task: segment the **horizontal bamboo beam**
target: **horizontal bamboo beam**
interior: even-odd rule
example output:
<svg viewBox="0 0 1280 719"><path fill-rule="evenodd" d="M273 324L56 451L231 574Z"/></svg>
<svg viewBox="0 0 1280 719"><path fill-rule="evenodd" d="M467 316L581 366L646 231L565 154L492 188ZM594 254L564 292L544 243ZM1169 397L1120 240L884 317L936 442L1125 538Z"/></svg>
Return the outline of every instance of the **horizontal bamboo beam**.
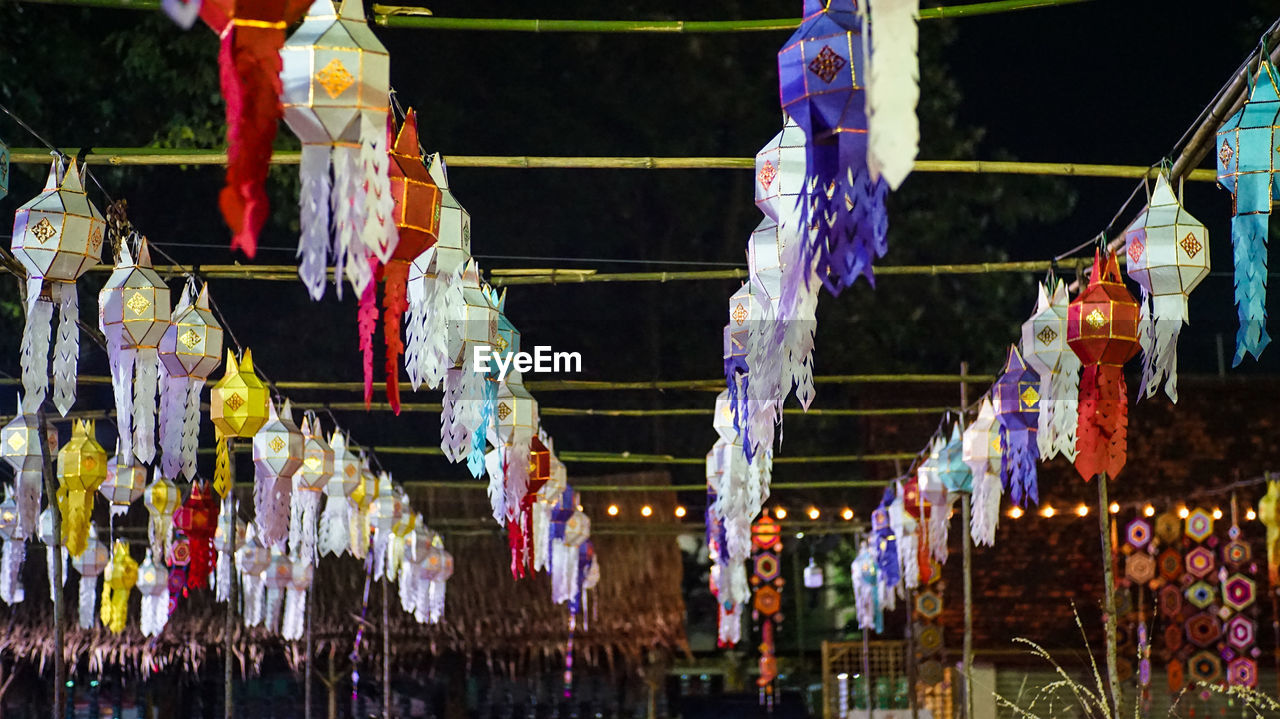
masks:
<svg viewBox="0 0 1280 719"><path fill-rule="evenodd" d="M443 158L451 168L460 167L502 169L612 169L667 170L713 169L754 170L754 157L638 157L492 156L449 155ZM1131 165L965 160L917 160L913 171L930 173L1035 175L1126 179L1155 178L1159 167ZM85 157L86 164L121 166L184 165L226 165L227 158L225 150L189 148L154 148L105 147L92 149ZM50 162L50 152L43 148L12 148L10 162L16 164L45 164ZM295 165L300 162L301 152L276 150L271 159L272 164ZM1209 169L1192 170L1186 179L1193 181L1216 182L1216 171ZM63 153L76 157L83 148L62 148Z"/></svg>
<svg viewBox="0 0 1280 719"><path fill-rule="evenodd" d="M799 26L800 18L695 21L679 20L590 20L556 19L458 18L436 17L424 7L373 4L373 18L376 23L389 28L469 31L512 32L690 34L784 31L793 30ZM1088 0L991 0L991 1L920 9L919 16L921 20L975 17L1009 12L1076 4ZM157 0L22 0L29 3L106 9L157 10L162 4Z"/></svg>
<svg viewBox="0 0 1280 719"><path fill-rule="evenodd" d="M602 452L561 450L556 455L566 463L617 464L686 465L705 465L706 457L676 457L671 455L622 452ZM878 453L854 455L788 456L778 456L773 459L774 464L855 463L862 462L874 462L916 459L919 455L915 452L899 453ZM439 447L419 446L373 446L371 451L379 455L442 456L443 452ZM877 486L883 486L885 482L879 482Z"/></svg>
<svg viewBox="0 0 1280 719"><path fill-rule="evenodd" d="M705 483L668 485L592 484L579 484L571 482L573 489L586 492L659 492L704 491L708 488ZM879 480L825 480L817 481L773 482L770 486L771 490L785 491L796 490L830 489L883 488L887 482ZM429 480L404 480L397 483L408 489L429 489L475 491L487 490L487 481L475 480L467 481L445 480L441 481Z"/></svg>

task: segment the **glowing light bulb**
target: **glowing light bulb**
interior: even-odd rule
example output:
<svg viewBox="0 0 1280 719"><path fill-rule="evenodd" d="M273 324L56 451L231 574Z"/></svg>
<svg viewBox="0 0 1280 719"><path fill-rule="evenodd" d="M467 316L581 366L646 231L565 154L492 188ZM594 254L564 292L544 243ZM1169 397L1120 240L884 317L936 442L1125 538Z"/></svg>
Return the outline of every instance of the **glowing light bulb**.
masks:
<svg viewBox="0 0 1280 719"><path fill-rule="evenodd" d="M1020 507L1014 506L1008 512L1008 516L1012 519L1017 519L1024 515L1024 511Z"/></svg>
<svg viewBox="0 0 1280 719"><path fill-rule="evenodd" d="M674 513L677 518L681 518L685 517L687 512L685 507L681 506L677 506L674 511Z"/></svg>
<svg viewBox="0 0 1280 719"><path fill-rule="evenodd" d="M1246 513L1246 519L1251 521L1256 519L1257 515L1255 509L1249 508Z"/></svg>
<svg viewBox="0 0 1280 719"><path fill-rule="evenodd" d="M1220 508L1216 508L1212 511L1212 515L1215 520L1222 518L1223 514L1222 510Z"/></svg>
<svg viewBox="0 0 1280 719"><path fill-rule="evenodd" d="M852 520L854 514L853 510L849 508L845 508L842 512L841 516L844 520L848 521Z"/></svg>
<svg viewBox="0 0 1280 719"><path fill-rule="evenodd" d="M787 514L786 510L782 507L778 507L774 509L774 514L777 519L781 520L786 518Z"/></svg>
<svg viewBox="0 0 1280 719"><path fill-rule="evenodd" d="M1184 506L1179 508L1178 512L1178 516L1183 519L1189 518L1190 510Z"/></svg>
<svg viewBox="0 0 1280 719"><path fill-rule="evenodd" d="M1041 509L1040 513L1043 517L1047 518L1051 518L1056 515L1056 510L1050 505L1047 505Z"/></svg>
<svg viewBox="0 0 1280 719"><path fill-rule="evenodd" d="M1118 503L1112 502L1109 506L1109 510L1111 514L1116 514L1120 511L1120 507Z"/></svg>
<svg viewBox="0 0 1280 719"><path fill-rule="evenodd" d="M1076 514L1081 517L1086 517L1089 513L1089 509L1086 505L1082 504L1076 508Z"/></svg>
<svg viewBox="0 0 1280 719"><path fill-rule="evenodd" d="M619 509L616 504L612 504L607 507L607 512L609 516L617 516L619 513Z"/></svg>
<svg viewBox="0 0 1280 719"><path fill-rule="evenodd" d="M646 518L650 517L653 513L652 507L648 505L644 505L641 509L641 515Z"/></svg>
<svg viewBox="0 0 1280 719"><path fill-rule="evenodd" d="M1152 517L1155 513L1155 508L1149 504L1144 507L1143 512L1144 516L1148 517Z"/></svg>
<svg viewBox="0 0 1280 719"><path fill-rule="evenodd" d="M820 516L820 511L815 507L810 507L808 511L808 516L810 520L818 520Z"/></svg>

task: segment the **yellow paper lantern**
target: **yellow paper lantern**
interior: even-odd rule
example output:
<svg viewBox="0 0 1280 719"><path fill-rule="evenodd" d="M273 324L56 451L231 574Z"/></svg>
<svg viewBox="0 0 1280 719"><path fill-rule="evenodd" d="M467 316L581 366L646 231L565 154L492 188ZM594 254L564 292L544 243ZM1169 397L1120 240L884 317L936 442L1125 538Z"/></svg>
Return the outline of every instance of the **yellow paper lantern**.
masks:
<svg viewBox="0 0 1280 719"><path fill-rule="evenodd" d="M94 494L105 480L107 471L107 455L104 449L94 438L94 422L90 420L78 420L73 425L72 438L59 450L57 471L60 484L58 501L62 516L62 531L63 541L72 557L77 557L84 552L87 544Z"/></svg>
<svg viewBox="0 0 1280 719"><path fill-rule="evenodd" d="M105 568L103 576L104 583L100 614L103 624L112 632L118 634L126 627L129 594L137 582L139 565L131 556L127 542L118 540L114 542L110 561Z"/></svg>
<svg viewBox="0 0 1280 719"><path fill-rule="evenodd" d="M225 497L230 488L230 457L225 441L230 438L252 438L268 420L268 390L254 371L251 350L246 349L239 364L229 349L224 375L210 391L210 417L215 426L218 442L214 486L219 495Z"/></svg>

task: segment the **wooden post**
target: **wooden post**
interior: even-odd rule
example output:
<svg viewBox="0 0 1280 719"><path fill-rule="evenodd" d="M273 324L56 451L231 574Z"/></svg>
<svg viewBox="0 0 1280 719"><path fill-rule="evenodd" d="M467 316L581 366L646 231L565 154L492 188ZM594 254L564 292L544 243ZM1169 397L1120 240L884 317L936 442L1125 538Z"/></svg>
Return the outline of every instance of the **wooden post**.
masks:
<svg viewBox="0 0 1280 719"><path fill-rule="evenodd" d="M315 589L313 585L312 590L307 592L304 606L306 626L304 672L304 719L312 719L312 670L313 637L312 632L312 600Z"/></svg>
<svg viewBox="0 0 1280 719"><path fill-rule="evenodd" d="M391 649L389 615L389 582L384 572L382 580L382 617L383 639L383 719L391 719L391 664L390 653Z"/></svg>
<svg viewBox="0 0 1280 719"><path fill-rule="evenodd" d="M973 635L972 549L971 524L971 492L961 493L962 558L964 613L964 625L961 672L962 704L961 718L972 719L973 711L972 679ZM962 361L960 371L962 379L960 385L961 406L958 420L960 429L963 433L966 426L966 413L969 402L965 377L968 373L968 363Z"/></svg>
<svg viewBox="0 0 1280 719"><path fill-rule="evenodd" d="M64 640L63 567L62 520L59 506L55 499L57 495L52 450L48 443L49 423L42 404L37 410L40 443L45 494L52 520L52 533L53 545L47 549L55 559L50 564L54 572L49 579L52 590L53 619L53 692L52 719L62 719L65 715L65 691L66 673L64 653Z"/></svg>
<svg viewBox="0 0 1280 719"><path fill-rule="evenodd" d="M228 472L227 495L230 499L227 510L230 514L230 530L226 539L227 550L231 555L232 574L224 619L224 719L234 719L234 697L233 680L234 676L233 635L235 624L237 597L237 578L235 568L236 538L236 521L237 515L234 491L236 471L234 438L229 437L225 439L229 459Z"/></svg>
<svg viewBox="0 0 1280 719"><path fill-rule="evenodd" d="M868 629L862 629L862 647L863 673L866 699L867 703L867 719L874 719L874 705L873 686L871 678L870 663L870 647Z"/></svg>
<svg viewBox="0 0 1280 719"><path fill-rule="evenodd" d="M1101 473L1097 477L1099 501L1098 514L1103 563L1104 589L1105 594L1103 604L1106 646L1106 663L1110 693L1111 715L1118 717L1121 695L1121 689L1118 677L1116 623L1114 597L1115 592L1113 570L1114 560L1111 542L1109 522L1108 479L1106 473Z"/></svg>
<svg viewBox="0 0 1280 719"><path fill-rule="evenodd" d="M915 613L916 593L914 589L907 588L905 593L906 609L905 641L906 647L906 664L908 688L908 696L911 719L918 719L919 715L918 700L918 666L916 654L914 617Z"/></svg>

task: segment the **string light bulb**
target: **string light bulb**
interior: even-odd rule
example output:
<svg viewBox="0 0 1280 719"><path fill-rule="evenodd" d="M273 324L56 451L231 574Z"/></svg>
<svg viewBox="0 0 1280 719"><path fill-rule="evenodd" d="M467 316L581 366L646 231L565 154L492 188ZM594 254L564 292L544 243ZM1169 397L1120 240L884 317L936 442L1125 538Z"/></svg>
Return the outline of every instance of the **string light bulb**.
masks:
<svg viewBox="0 0 1280 719"><path fill-rule="evenodd" d="M1178 509L1178 515L1180 518L1185 520L1189 517L1190 511L1186 506L1183 506Z"/></svg>
<svg viewBox="0 0 1280 719"><path fill-rule="evenodd" d="M650 517L653 513L653 508L649 505L644 505L641 509L641 515L646 518Z"/></svg>
<svg viewBox="0 0 1280 719"><path fill-rule="evenodd" d="M810 520L818 520L820 516L820 511L815 507L810 507L808 511L808 516Z"/></svg>
<svg viewBox="0 0 1280 719"><path fill-rule="evenodd" d="M607 507L607 512L609 516L617 516L619 512L619 508L616 504L612 504Z"/></svg>
<svg viewBox="0 0 1280 719"><path fill-rule="evenodd" d="M1219 508L1213 508L1212 515L1215 520L1218 520L1222 518L1223 514L1222 510Z"/></svg>
<svg viewBox="0 0 1280 719"><path fill-rule="evenodd" d="M1144 516L1151 517L1155 515L1155 509L1152 505L1148 504L1144 507L1143 512Z"/></svg>
<svg viewBox="0 0 1280 719"><path fill-rule="evenodd" d="M1050 505L1046 505L1041 509L1040 513L1043 517L1047 518L1051 518L1056 515L1056 510Z"/></svg>
<svg viewBox="0 0 1280 719"><path fill-rule="evenodd" d="M1112 502L1109 506L1109 510L1111 514L1118 514L1120 510L1120 506L1117 502Z"/></svg>
<svg viewBox="0 0 1280 719"><path fill-rule="evenodd" d="M686 516L687 511L684 506L679 505L675 507L674 513L677 518L682 518Z"/></svg>
<svg viewBox="0 0 1280 719"><path fill-rule="evenodd" d="M1251 521L1256 519L1257 515L1255 510L1253 508L1249 508L1246 513L1246 519Z"/></svg>
<svg viewBox="0 0 1280 719"><path fill-rule="evenodd" d="M849 521L853 519L854 513L852 509L847 507L842 511L841 515L844 520Z"/></svg>
<svg viewBox="0 0 1280 719"><path fill-rule="evenodd" d="M1086 505L1082 504L1076 508L1076 514L1080 517L1086 517L1089 513L1089 509Z"/></svg>
<svg viewBox="0 0 1280 719"><path fill-rule="evenodd" d="M1020 507L1014 506L1008 512L1008 516L1012 519L1017 519L1024 515L1024 511Z"/></svg>
<svg viewBox="0 0 1280 719"><path fill-rule="evenodd" d="M774 514L776 519L781 520L785 519L787 515L785 508L781 507L776 507L774 510Z"/></svg>

